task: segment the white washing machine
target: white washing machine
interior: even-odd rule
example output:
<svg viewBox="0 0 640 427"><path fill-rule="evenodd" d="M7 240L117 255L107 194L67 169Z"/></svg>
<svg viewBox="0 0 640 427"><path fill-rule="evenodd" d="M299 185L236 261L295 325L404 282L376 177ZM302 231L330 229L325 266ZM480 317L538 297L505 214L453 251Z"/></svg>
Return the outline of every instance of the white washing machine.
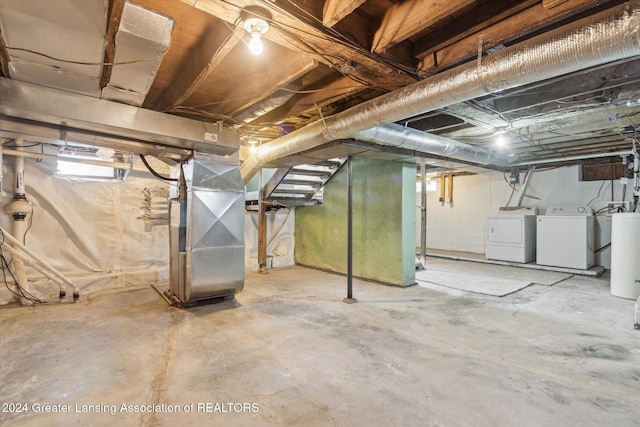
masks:
<svg viewBox="0 0 640 427"><path fill-rule="evenodd" d="M528 207L516 210L503 211L498 215L487 216L487 222L485 256L488 259L525 263L535 261L536 247L536 208Z"/></svg>
<svg viewBox="0 0 640 427"><path fill-rule="evenodd" d="M536 241L537 251L537 264L586 270L594 266L594 221L593 210L589 207L584 206L570 207L551 207L547 209L546 215L537 216L537 237Z"/></svg>

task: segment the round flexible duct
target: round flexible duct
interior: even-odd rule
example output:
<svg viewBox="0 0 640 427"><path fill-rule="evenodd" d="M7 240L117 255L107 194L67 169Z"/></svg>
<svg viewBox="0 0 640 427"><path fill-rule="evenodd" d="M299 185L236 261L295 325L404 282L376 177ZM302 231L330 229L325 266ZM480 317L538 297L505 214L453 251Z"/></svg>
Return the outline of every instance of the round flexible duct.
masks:
<svg viewBox="0 0 640 427"><path fill-rule="evenodd" d="M520 86L619 60L640 55L640 0L633 0L603 12L541 35L483 58L481 65L474 61L373 99L269 142L245 160L241 168L245 183L267 162L324 144L337 139L357 137L358 132L503 90Z"/></svg>
<svg viewBox="0 0 640 427"><path fill-rule="evenodd" d="M384 145L390 145L410 150L414 150L446 157L470 162L481 165L495 164L501 166L506 165L507 159L483 148L459 142L452 139L424 132L411 128L392 123L358 132L354 137L357 139Z"/></svg>

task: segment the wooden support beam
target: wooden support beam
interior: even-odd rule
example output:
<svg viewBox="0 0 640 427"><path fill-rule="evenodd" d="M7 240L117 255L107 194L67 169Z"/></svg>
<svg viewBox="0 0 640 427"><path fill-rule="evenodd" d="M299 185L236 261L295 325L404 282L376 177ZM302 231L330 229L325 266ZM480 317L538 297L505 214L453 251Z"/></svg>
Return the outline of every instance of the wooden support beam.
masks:
<svg viewBox="0 0 640 427"><path fill-rule="evenodd" d="M367 1L365 0L325 0L323 11L323 22L325 26L332 27L337 23L350 14L361 5Z"/></svg>
<svg viewBox="0 0 640 427"><path fill-rule="evenodd" d="M543 0L543 7L549 9L557 6L569 0Z"/></svg>
<svg viewBox="0 0 640 427"><path fill-rule="evenodd" d="M237 87L226 96L227 100L221 103L216 105L215 111L221 114L232 116L260 101L303 76L318 66L317 61L311 56L303 54L289 53L273 61L279 66L269 67L260 70L260 74L251 79L244 84Z"/></svg>
<svg viewBox="0 0 640 427"><path fill-rule="evenodd" d="M367 89L367 87L354 81L347 77L342 77L320 88L318 92L314 92L296 95L280 107L267 114L256 119L252 124L269 123L274 121L282 117L291 117L298 116L311 109L319 108Z"/></svg>
<svg viewBox="0 0 640 427"><path fill-rule="evenodd" d="M439 0L407 0L402 2L397 3L386 12L381 24L374 36L372 46L372 51L376 53L384 52L388 48L416 34L441 20L446 17L453 14L474 3L476 0L451 0L447 1Z"/></svg>
<svg viewBox="0 0 640 427"><path fill-rule="evenodd" d="M420 59L437 51L464 39L469 36L521 12L526 9L540 2L540 0L507 0L499 2L490 2L447 25L446 31L442 31L431 33L426 37L416 41L414 51L415 57Z"/></svg>
<svg viewBox="0 0 640 427"><path fill-rule="evenodd" d="M424 57L419 67L421 72L425 74L437 72L438 70L452 66L476 56L478 52L478 40L482 35L484 50L518 39L559 21L601 4L609 0L569 0L551 9L545 9L541 3L529 8L518 14L510 17L483 30L467 37L452 45Z"/></svg>
<svg viewBox="0 0 640 427"><path fill-rule="evenodd" d="M319 62L327 64L332 67L338 68L348 60L357 64L354 76L370 85L388 90L393 90L417 81L417 77L411 76L387 63L383 62L348 44L339 42L319 28L299 19L293 15L285 12L275 4L268 2L260 2L260 6L269 11L271 15L270 29L262 36L266 39L281 45L291 50L297 51L311 55ZM181 0L181 1L206 12L234 25L241 19L243 10L248 6L255 5L255 0L234 0L233 4L216 0Z"/></svg>
<svg viewBox="0 0 640 427"><path fill-rule="evenodd" d="M125 0L109 0L109 11L107 27L107 32L105 38L105 44L104 63L113 63L115 55L115 38L119 28L125 2ZM112 69L112 65L105 65L103 68L100 84L100 88L102 89L106 87L111 77Z"/></svg>
<svg viewBox="0 0 640 427"><path fill-rule="evenodd" d="M168 87L154 107L161 110L181 105L195 92L242 38L246 32L241 26L235 27L231 33L224 34L219 28L212 26L202 39L200 43L193 53L188 56L186 63L184 63L176 81Z"/></svg>

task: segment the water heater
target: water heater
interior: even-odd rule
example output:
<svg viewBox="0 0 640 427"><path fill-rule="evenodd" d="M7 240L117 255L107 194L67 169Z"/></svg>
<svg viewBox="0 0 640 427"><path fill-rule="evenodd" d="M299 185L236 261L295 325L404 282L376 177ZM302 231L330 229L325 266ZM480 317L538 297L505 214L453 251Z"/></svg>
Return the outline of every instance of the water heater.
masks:
<svg viewBox="0 0 640 427"><path fill-rule="evenodd" d="M612 217L611 263L611 294L618 297L630 299L637 299L640 295L640 213L614 213Z"/></svg>

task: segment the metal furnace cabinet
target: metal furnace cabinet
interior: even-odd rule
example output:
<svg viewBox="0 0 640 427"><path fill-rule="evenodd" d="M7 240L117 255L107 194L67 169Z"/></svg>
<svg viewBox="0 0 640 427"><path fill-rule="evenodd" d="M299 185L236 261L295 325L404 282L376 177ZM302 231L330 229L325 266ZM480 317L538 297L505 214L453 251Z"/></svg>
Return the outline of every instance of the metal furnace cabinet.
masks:
<svg viewBox="0 0 640 427"><path fill-rule="evenodd" d="M170 292L183 303L190 303L213 298L231 296L242 290L244 283L244 214L245 206L243 181L238 166L204 160L193 160L183 167L186 181L186 200L172 200L170 211Z"/></svg>

